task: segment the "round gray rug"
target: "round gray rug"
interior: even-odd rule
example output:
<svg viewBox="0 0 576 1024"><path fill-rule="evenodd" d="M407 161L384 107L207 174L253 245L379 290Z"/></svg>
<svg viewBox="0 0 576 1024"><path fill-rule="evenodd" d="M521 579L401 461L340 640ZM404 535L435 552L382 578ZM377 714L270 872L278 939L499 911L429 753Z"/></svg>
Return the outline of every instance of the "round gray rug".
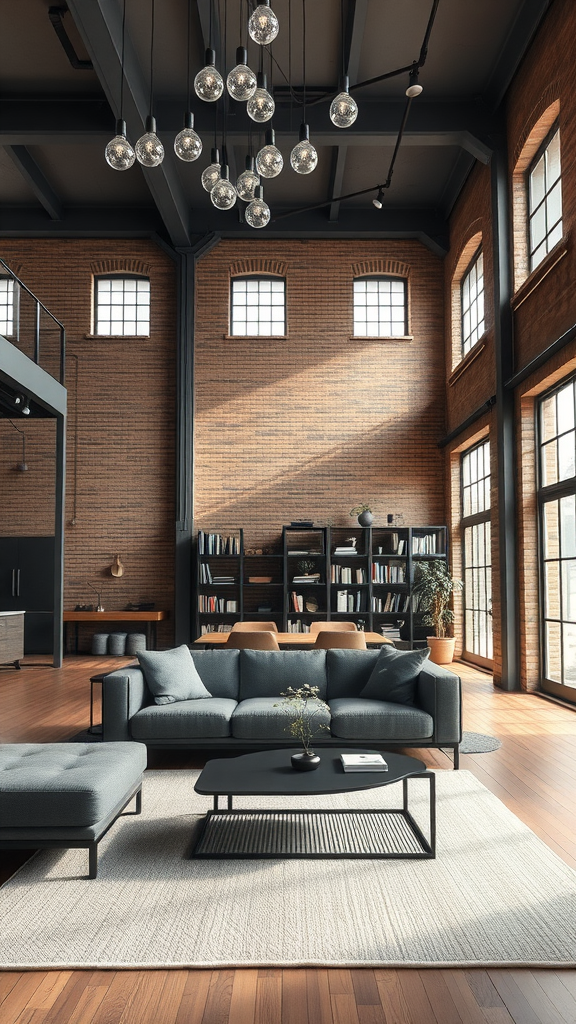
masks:
<svg viewBox="0 0 576 1024"><path fill-rule="evenodd" d="M490 752L502 747L501 741L494 737L487 735L474 732L467 732L463 732L462 741L460 745L460 754L466 754Z"/></svg>

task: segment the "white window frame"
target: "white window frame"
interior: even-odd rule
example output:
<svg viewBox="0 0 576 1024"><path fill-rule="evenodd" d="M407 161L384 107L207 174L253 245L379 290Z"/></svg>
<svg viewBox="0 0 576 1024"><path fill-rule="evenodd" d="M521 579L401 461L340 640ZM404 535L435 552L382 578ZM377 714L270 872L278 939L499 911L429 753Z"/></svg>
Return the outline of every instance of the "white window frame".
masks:
<svg viewBox="0 0 576 1024"><path fill-rule="evenodd" d="M353 284L353 337L406 337L408 333L408 283L406 278L395 276L377 275L369 275L355 278ZM398 314L402 309L402 317Z"/></svg>
<svg viewBox="0 0 576 1024"><path fill-rule="evenodd" d="M230 336L243 337L285 337L287 333L286 316L286 279L275 275L239 275L231 278L230 293Z"/></svg>
<svg viewBox="0 0 576 1024"><path fill-rule="evenodd" d="M528 214L528 248L530 273L536 269L551 249L561 240L563 232L562 217L562 173L560 139L560 131L557 123L542 144L527 171ZM557 169L553 166L552 158L553 146L557 139L558 145ZM543 188L537 190L536 184L539 173L543 179Z"/></svg>
<svg viewBox="0 0 576 1024"><path fill-rule="evenodd" d="M463 544L464 591L463 596L464 626L464 646L463 655L466 660L491 669L493 664L492 596L490 458L490 440L484 437L479 443L461 454L461 525Z"/></svg>
<svg viewBox="0 0 576 1024"><path fill-rule="evenodd" d="M485 333L484 276L483 251L481 246L476 252L462 278L461 285L461 332L462 354L463 358L469 352Z"/></svg>
<svg viewBox="0 0 576 1024"><path fill-rule="evenodd" d="M0 293L0 335L7 338L18 339L19 331L19 300L20 290L14 279L7 275L0 275L0 288L3 292L3 284L6 283L6 302L3 301L4 295ZM4 320L1 315L5 308L8 314Z"/></svg>
<svg viewBox="0 0 576 1024"><path fill-rule="evenodd" d="M150 279L143 275L125 273L96 275L94 279L94 335L104 337L150 337ZM103 311L110 311L110 315L103 315ZM110 302L102 301L109 296ZM106 289L110 282L110 291ZM133 297L134 302L127 301ZM113 303L112 298L118 300Z"/></svg>

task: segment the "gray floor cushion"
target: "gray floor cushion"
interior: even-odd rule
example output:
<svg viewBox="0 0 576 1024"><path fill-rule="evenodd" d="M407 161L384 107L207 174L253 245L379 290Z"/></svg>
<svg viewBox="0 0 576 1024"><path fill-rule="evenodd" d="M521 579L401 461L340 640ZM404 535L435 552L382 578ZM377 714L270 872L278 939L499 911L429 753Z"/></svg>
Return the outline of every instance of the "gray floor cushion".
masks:
<svg viewBox="0 0 576 1024"><path fill-rule="evenodd" d="M425 712L412 707L389 702L356 698L337 698L329 702L331 713L331 731L333 736L344 739L365 741L374 740L380 741L409 739L430 739L433 734L433 718Z"/></svg>
<svg viewBox="0 0 576 1024"><path fill-rule="evenodd" d="M230 721L237 705L236 701L229 698L206 698L198 700L179 701L175 703L160 706L150 705L137 712L130 720L131 735L137 740L159 740L164 739L173 741L200 738L222 738L231 736Z"/></svg>
<svg viewBox="0 0 576 1024"><path fill-rule="evenodd" d="M278 705L282 699L277 697L257 697L243 700L237 707L232 717L232 734L235 738L261 740L281 740L288 741L292 739L289 729L290 718ZM330 734L319 727L323 723L329 726L330 718L328 712L322 710L315 718L315 722L318 728L316 734L319 738ZM295 746L299 746L299 741L294 739Z"/></svg>

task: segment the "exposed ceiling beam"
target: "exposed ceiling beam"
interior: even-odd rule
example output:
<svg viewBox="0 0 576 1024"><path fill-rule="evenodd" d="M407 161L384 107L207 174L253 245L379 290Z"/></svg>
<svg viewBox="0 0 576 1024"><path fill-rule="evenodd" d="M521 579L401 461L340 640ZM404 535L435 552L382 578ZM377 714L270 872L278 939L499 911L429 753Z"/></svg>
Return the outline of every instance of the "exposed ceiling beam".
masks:
<svg viewBox="0 0 576 1024"><path fill-rule="evenodd" d="M445 217L449 217L475 162L474 158L468 152L460 151L442 192L439 205Z"/></svg>
<svg viewBox="0 0 576 1024"><path fill-rule="evenodd" d="M329 208L328 219L331 221L337 221L339 216L340 202L334 198L343 194L343 183L347 154L347 145L342 145L334 149L332 160L329 187L329 195L334 199Z"/></svg>
<svg viewBox="0 0 576 1024"><path fill-rule="evenodd" d="M24 145L5 146L5 151L29 185L39 201L52 219L58 222L62 217L62 203L36 162Z"/></svg>
<svg viewBox="0 0 576 1024"><path fill-rule="evenodd" d="M345 58L344 63L351 83L355 84L358 78L358 72L366 18L368 7L368 0L350 0L348 7L348 16L345 30L344 51Z"/></svg>
<svg viewBox="0 0 576 1024"><path fill-rule="evenodd" d="M121 6L113 0L68 0L68 7L89 53L100 82L112 109L117 112L121 71ZM142 168L147 184L173 245L189 245L190 239L188 208L174 167L169 156L159 167L150 170ZM130 39L126 37L124 71L124 115L133 141L143 133L148 109L148 85L140 67Z"/></svg>
<svg viewBox="0 0 576 1024"><path fill-rule="evenodd" d="M34 206L27 207L3 205L0 212L0 237L33 237L37 235L43 237L149 237L163 231L163 225L159 213L153 206L145 207L83 207L63 208L60 221L49 220L45 213Z"/></svg>
<svg viewBox="0 0 576 1024"><path fill-rule="evenodd" d="M501 104L521 61L527 50L544 16L554 0L525 0L517 14L515 21L493 68L483 94L489 108L495 110Z"/></svg>

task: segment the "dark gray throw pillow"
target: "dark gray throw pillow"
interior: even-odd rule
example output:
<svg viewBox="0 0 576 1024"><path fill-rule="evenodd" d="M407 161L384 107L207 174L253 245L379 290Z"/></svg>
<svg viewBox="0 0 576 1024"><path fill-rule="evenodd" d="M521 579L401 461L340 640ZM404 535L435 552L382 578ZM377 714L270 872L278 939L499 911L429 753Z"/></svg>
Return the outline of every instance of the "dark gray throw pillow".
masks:
<svg viewBox="0 0 576 1024"><path fill-rule="evenodd" d="M392 645L385 645L381 649L372 673L359 696L365 699L387 701L414 706L417 677L424 663L429 656L429 648L404 652L396 650Z"/></svg>
<svg viewBox="0 0 576 1024"><path fill-rule="evenodd" d="M177 648L159 652L155 651L140 652L137 656L147 684L157 705L172 703L185 700L207 698L212 696L203 683L194 663L189 649L185 644Z"/></svg>

